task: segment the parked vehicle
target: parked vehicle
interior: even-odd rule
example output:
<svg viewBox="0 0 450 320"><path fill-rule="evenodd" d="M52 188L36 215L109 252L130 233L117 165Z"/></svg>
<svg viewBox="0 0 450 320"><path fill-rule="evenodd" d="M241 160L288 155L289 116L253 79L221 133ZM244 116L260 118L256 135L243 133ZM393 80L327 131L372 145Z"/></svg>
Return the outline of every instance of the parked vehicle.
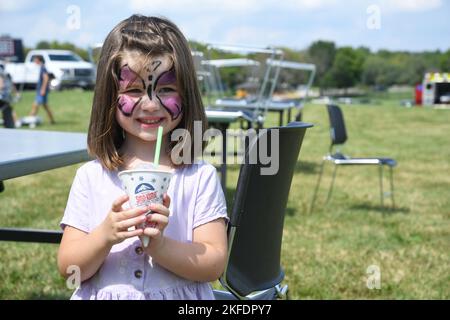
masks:
<svg viewBox="0 0 450 320"><path fill-rule="evenodd" d="M43 49L41 50L31 50L27 55L24 63L17 63L5 62L5 70L11 77L13 82L16 86L20 85L33 86L37 85L39 74L39 66L33 62L34 56L41 55L44 59L46 68L51 77L50 86L51 89L60 89L66 87L81 87L85 89L92 88L95 83L95 70L93 64L85 61L72 51L64 50Z"/></svg>

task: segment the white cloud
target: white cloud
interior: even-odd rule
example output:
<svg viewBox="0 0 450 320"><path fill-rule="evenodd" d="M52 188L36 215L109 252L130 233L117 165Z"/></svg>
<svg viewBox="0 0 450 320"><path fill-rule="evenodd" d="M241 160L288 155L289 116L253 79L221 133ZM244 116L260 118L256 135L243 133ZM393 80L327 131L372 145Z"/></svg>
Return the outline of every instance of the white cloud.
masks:
<svg viewBox="0 0 450 320"><path fill-rule="evenodd" d="M442 0L386 0L382 2L384 6L393 11L417 12L433 10L438 8L442 6Z"/></svg>
<svg viewBox="0 0 450 320"><path fill-rule="evenodd" d="M130 5L132 10L137 11L170 12L175 13L180 12L184 13L189 12L208 12L216 14L237 13L242 13L268 11L272 11L277 9L286 10L293 10L291 9L301 10L320 9L337 3L337 0L285 0L281 1L267 0L235 0L231 1L217 0L154 0L150 1L146 0L131 0Z"/></svg>
<svg viewBox="0 0 450 320"><path fill-rule="evenodd" d="M1 0L0 5L0 12L15 12L22 11L31 7L33 7L38 3L34 0Z"/></svg>
<svg viewBox="0 0 450 320"><path fill-rule="evenodd" d="M285 6L285 7L289 9L292 8L300 10L304 10L321 9L328 8L337 4L338 4L337 0L285 0L276 5L283 7Z"/></svg>
<svg viewBox="0 0 450 320"><path fill-rule="evenodd" d="M49 40L60 39L64 36L68 36L68 30L64 24L62 25L57 23L52 19L42 16L37 17L34 23L30 29L29 27L29 32L27 36L32 39L36 39L38 41L44 39Z"/></svg>
<svg viewBox="0 0 450 320"><path fill-rule="evenodd" d="M37 17L30 23L26 33L23 37L27 46L33 45L42 40L52 41L54 40L64 42L71 42L82 46L86 46L90 44L94 41L92 33L87 30L83 26L78 30L71 30L66 25L65 20L58 21L45 15L41 15Z"/></svg>
<svg viewBox="0 0 450 320"><path fill-rule="evenodd" d="M263 47L269 45L279 45L285 41L287 37L285 33L275 29L271 28L264 29L259 27L243 26L238 26L228 30L224 35L223 39L224 43L230 43L238 45L248 46L249 44Z"/></svg>
<svg viewBox="0 0 450 320"><path fill-rule="evenodd" d="M78 34L78 35L75 42L80 45L84 47L86 47L92 45L95 41L94 37L91 32L82 32Z"/></svg>
<svg viewBox="0 0 450 320"><path fill-rule="evenodd" d="M0 33L8 33L15 37L22 38L26 46L31 46L40 40L53 40L74 42L78 45L84 46L93 42L101 42L115 24L133 13L166 16L179 26L188 39L211 43L229 43L260 46L275 45L303 48L319 38L329 40L334 40L337 44L364 45L376 48L381 46L392 47L390 37L399 39L394 48L435 48L448 49L448 42L440 35L419 26L424 25L434 26L445 33L448 29L449 23L445 15L449 5L443 0L267 0L132 0L128 2L121 0L105 0L101 1L83 0L45 1L29 0L0 0ZM382 29L376 32L366 29L366 7L372 4L379 5L382 16ZM69 16L66 12L66 5L74 3L81 7L81 30L69 30L66 25L66 20ZM420 34L421 40L417 43L410 43L408 34Z"/></svg>
<svg viewBox="0 0 450 320"><path fill-rule="evenodd" d="M150 10L154 12L197 12L214 11L218 13L225 12L229 12L247 10L254 8L258 8L258 0L225 1L217 0L154 0L150 1L146 0L131 0L130 3L131 9L137 11L146 11Z"/></svg>
<svg viewBox="0 0 450 320"><path fill-rule="evenodd" d="M131 0L129 5L132 12L150 15L163 15L175 22L185 34L189 38L204 42L239 43L249 43L257 45L280 44L284 42L289 42L288 30L276 31L276 26L269 21L281 16L291 19L297 14L315 10L328 9L336 4L337 0L235 0L229 1L215 0Z"/></svg>
<svg viewBox="0 0 450 320"><path fill-rule="evenodd" d="M210 42L216 36L217 32L216 30L220 29L222 25L222 20L218 17L212 16L208 16L201 19L187 19L179 20L175 21L185 36L189 39L205 42Z"/></svg>

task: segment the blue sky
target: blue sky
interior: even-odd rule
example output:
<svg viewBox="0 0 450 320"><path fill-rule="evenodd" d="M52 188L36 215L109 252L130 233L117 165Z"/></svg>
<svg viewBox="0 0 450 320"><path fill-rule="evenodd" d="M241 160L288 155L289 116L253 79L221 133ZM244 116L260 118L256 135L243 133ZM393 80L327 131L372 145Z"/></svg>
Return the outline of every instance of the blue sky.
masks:
<svg viewBox="0 0 450 320"><path fill-rule="evenodd" d="M429 50L446 50L450 48L450 1L442 0L268 0L138 0L120 1L116 0L102 1L86 0L74 1L0 0L0 34L7 34L24 40L26 46L33 46L40 40L68 41L83 47L102 41L115 24L134 13L150 15L162 15L170 19L178 25L188 39L211 43L263 46L272 45L280 45L298 49L306 48L311 42L319 39L335 41L337 45L366 46L373 50L383 49L416 51ZM78 16L72 7L79 11L79 20L72 20Z"/></svg>

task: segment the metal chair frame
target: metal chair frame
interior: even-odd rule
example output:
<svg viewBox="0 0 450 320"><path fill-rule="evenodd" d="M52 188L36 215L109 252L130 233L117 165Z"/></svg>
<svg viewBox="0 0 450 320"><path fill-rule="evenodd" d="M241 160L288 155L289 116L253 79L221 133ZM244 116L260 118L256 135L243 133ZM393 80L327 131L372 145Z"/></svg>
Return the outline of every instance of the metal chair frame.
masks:
<svg viewBox="0 0 450 320"><path fill-rule="evenodd" d="M313 212L319 188L324 170L325 163L330 162L335 165L332 175L332 179L329 187L325 204L327 205L331 198L336 177L338 165L374 165L378 166L379 176L380 198L381 207L384 207L384 199L387 195L391 197L392 210L395 208L394 188L393 169L398 163L392 158L380 158L376 157L366 158L355 158L342 154L338 149L334 151L334 146L345 144L347 137L343 115L341 109L336 105L327 105L330 122L330 132L331 142L328 154L323 157L318 178L311 203L310 208L310 212ZM384 192L383 180L384 172L384 166L388 166L390 170L389 172L390 188L390 192Z"/></svg>

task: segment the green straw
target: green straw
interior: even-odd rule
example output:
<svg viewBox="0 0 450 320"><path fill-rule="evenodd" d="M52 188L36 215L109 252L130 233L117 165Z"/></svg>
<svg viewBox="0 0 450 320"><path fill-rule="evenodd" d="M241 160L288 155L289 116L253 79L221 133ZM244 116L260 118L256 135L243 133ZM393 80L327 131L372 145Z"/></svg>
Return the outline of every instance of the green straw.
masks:
<svg viewBox="0 0 450 320"><path fill-rule="evenodd" d="M162 140L163 128L164 127L160 126L159 125L157 135L157 139L155 151L154 160L154 165L157 166L159 165L159 161L161 145Z"/></svg>

